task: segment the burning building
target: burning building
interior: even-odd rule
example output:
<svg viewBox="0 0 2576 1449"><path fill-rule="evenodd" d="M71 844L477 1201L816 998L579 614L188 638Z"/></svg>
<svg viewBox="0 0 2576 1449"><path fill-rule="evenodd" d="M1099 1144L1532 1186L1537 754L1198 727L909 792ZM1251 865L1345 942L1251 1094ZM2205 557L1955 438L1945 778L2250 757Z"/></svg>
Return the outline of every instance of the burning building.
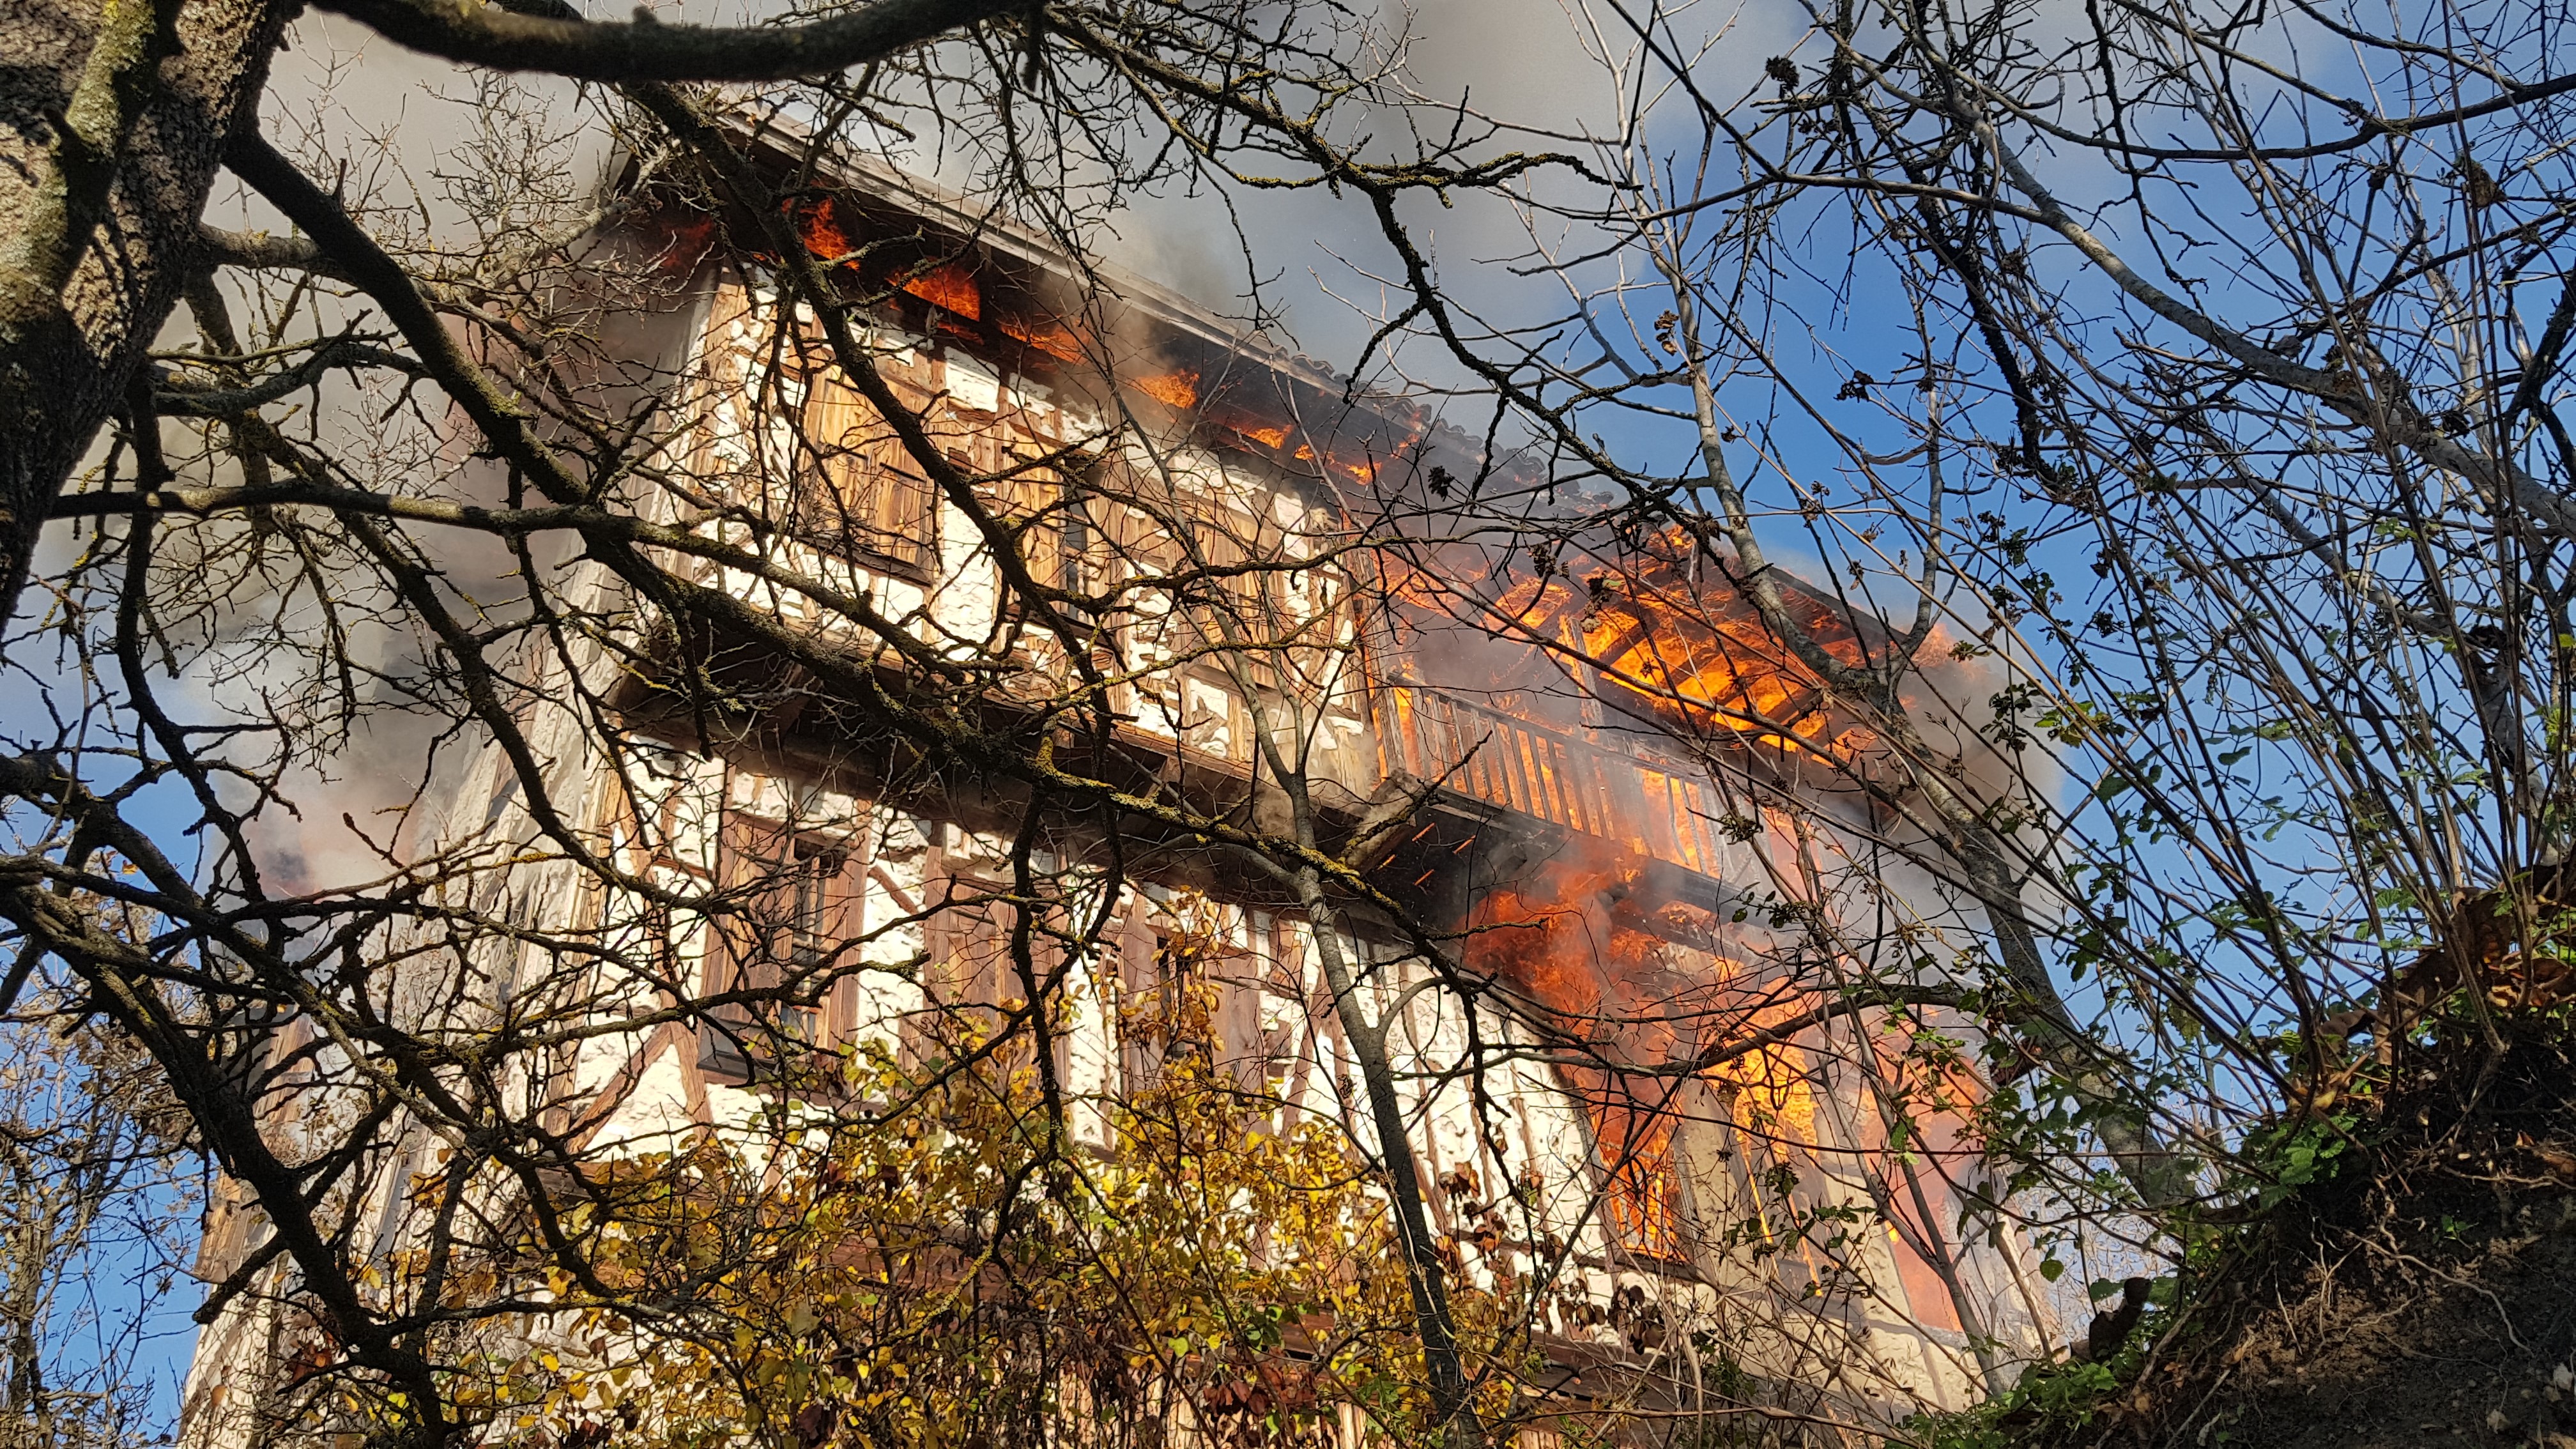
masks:
<svg viewBox="0 0 2576 1449"><path fill-rule="evenodd" d="M1688 534L1586 543L1579 516L1500 550L1442 522L1454 480L1496 470L1405 400L1352 396L1342 380L1139 279L1060 251L905 178L855 167L813 178L793 137L769 142L781 218L643 205L618 247L669 281L674 305L622 325L671 421L638 488L679 608L597 586L578 647L528 659L514 682L521 741L460 756L420 848L480 862L441 884L458 918L499 925L417 973L415 1010L547 1011L584 1022L519 1082L562 1147L561 1175L774 1131L784 1101L880 1111L890 1089L849 1084L930 1078L976 1060L1038 1079L1084 1150L1115 1157L1122 1106L1176 1050L1169 1026L1138 1030L1186 969L1210 989L1198 1041L1272 1124L1327 1124L1380 1182L1409 1177L1451 1284L1519 1283L1530 1359L1511 1391L1533 1418L1692 1405L1797 1393L1847 1419L1966 1403L2005 1365L2047 1353L2047 1325L1969 1127L1984 1088L1961 1022L1843 995L1817 860L1867 824L1872 740L1742 603ZM190 1393L199 1426L246 1398L276 1327L245 1308L209 1330ZM425 1139L383 1166L355 1214L396 1253L438 1154ZM1409 1164L1394 1173L1349 1022L1381 1032ZM778 221L849 300L833 317L780 299ZM1853 655L1880 643L1831 598L1796 589L1816 639ZM209 1274L235 1272L253 1230L217 1223ZM1821 1379L1820 1329L1876 1366ZM588 862L548 843L541 807L596 852Z"/></svg>

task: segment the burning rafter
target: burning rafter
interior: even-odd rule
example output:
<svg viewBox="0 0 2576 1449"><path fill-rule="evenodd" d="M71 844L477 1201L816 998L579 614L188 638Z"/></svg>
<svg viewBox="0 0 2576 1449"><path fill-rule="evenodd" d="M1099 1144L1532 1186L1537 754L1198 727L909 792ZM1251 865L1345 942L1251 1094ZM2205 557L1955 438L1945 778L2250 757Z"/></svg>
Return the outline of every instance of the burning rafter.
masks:
<svg viewBox="0 0 2576 1449"><path fill-rule="evenodd" d="M1419 408L1400 399L1372 398L1354 405L1340 382L1308 363L1199 326L1177 325L1178 299L1129 297L1139 303L1104 318L1083 294L1066 287L1048 244L976 217L952 233L855 190L807 187L783 203L804 246L854 293L910 313L904 324L963 338L982 355L1016 363L1032 376L1084 392L1106 377L1128 393L1187 416L1208 441L1307 473L1367 487L1390 460L1409 456L1431 427ZM758 228L706 217L674 199L649 224L664 234L694 239L670 265L694 266L721 227L740 239L757 236ZM1152 290L1130 278L1120 291ZM757 243L740 247L742 255L760 256Z"/></svg>
<svg viewBox="0 0 2576 1449"><path fill-rule="evenodd" d="M1575 573L1558 571L1520 585L1497 603L1495 612L1528 638L1548 641L1584 673L1590 692L1617 709L1652 720L1693 743L1742 742L1792 752L1813 752L1846 765L1867 756L1876 740L1871 730L1837 715L1830 691L1732 583L1690 552L1688 537L1676 533L1632 558ZM1833 658L1856 666L1865 663L1870 642L1850 614L1802 587L1789 595L1810 638Z"/></svg>

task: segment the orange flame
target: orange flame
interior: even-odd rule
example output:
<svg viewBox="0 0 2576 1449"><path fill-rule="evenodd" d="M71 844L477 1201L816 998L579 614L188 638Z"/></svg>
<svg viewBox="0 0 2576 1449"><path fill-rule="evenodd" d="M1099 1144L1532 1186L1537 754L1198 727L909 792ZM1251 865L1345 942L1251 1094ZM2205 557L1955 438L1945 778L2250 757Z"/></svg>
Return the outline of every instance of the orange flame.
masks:
<svg viewBox="0 0 2576 1449"><path fill-rule="evenodd" d="M1669 900L1653 911L1658 931L1651 933L1613 909L1643 910L1649 858L1640 847L1598 842L1587 858L1544 863L1516 885L1487 892L1473 916L1467 958L1470 969L1500 977L1559 1015L1566 1026L1629 1061L1657 1063L1694 1052L1705 1025L1755 1009L1745 994L1749 972L1718 947L1719 922L1707 911ZM1677 945L1661 932L1703 942L1700 946Z"/></svg>
<svg viewBox="0 0 2576 1449"><path fill-rule="evenodd" d="M1623 568L1602 567L1578 576L1542 560L1543 577L1520 584L1498 601L1499 611L1533 636L1548 638L1596 665L1599 692L1606 699L1681 726L1695 737L1730 736L1790 751L1810 751L1847 763L1870 750L1876 736L1838 716L1820 678L1767 625L1753 605L1721 580L1693 580L1669 547ZM1792 595L1791 606L1806 616L1799 621L1825 651L1846 664L1864 663L1865 649L1853 624L1828 603Z"/></svg>
<svg viewBox="0 0 2576 1449"><path fill-rule="evenodd" d="M901 282L902 289L952 314L971 320L979 320L981 315L981 298L976 279L971 269L962 261L950 260L917 272Z"/></svg>
<svg viewBox="0 0 2576 1449"><path fill-rule="evenodd" d="M1081 342L1071 329L1051 319L1028 319L1005 316L997 319L994 325L1004 334L1032 348L1064 361L1079 361L1083 355Z"/></svg>
<svg viewBox="0 0 2576 1449"><path fill-rule="evenodd" d="M1649 896L1654 858L1713 873L1696 843L1603 840L1624 827L1548 815L1573 831L1570 853L1483 894L1470 914L1463 964L1521 993L1583 1058L1563 1071L1568 1088L1584 1104L1604 1174L1602 1215L1633 1250L1670 1256L1684 1251L1679 1158L1696 1089L1712 1093L1738 1138L1773 1164L1805 1173L1822 1145L1818 1095L1825 1090L1829 1033L1749 1044L1816 1006L1808 979L1748 968L1743 930L1693 905ZM1614 568L1543 559L1497 602L1518 630L1596 665L1597 697L1706 739L1716 734L1863 766L1879 745L1708 558L1693 559L1698 540L1679 535ZM1910 1134L1881 1127L1858 1147L1893 1182L1913 1178L1932 1210L1924 1216L1902 1192L1895 1255L1903 1290L1921 1321L1951 1327L1958 1317L1925 1253L1952 1231L1949 1187L1927 1180L1970 1170L1977 1159L1971 1113L1983 1087L1958 1057L1873 1062L1883 1087L1909 1102ZM1841 663L1862 664L1875 638L1824 595L1784 582L1784 603L1815 644ZM1788 883L1803 880L1797 840L1785 817L1766 810L1766 852ZM1723 1045L1735 1054L1685 1079L1669 1069ZM1653 838L1654 786L1676 779L1642 767L1650 817L1633 825ZM1496 692L1495 706L1522 714L1516 693ZM1425 581L1396 577L1397 592L1411 599ZM1797 1248L1812 1261L1837 1250L1811 1242Z"/></svg>
<svg viewBox="0 0 2576 1449"><path fill-rule="evenodd" d="M1637 1251L1678 1258L1685 1252L1675 1145L1676 1112L1688 1109L1683 1078L1623 1072L1688 1059L1704 1046L1803 1010L1801 995L1761 990L1744 964L1718 950L1679 946L1617 917L1612 903L1633 898L1645 884L1646 856L1603 843L1590 859L1549 862L1512 887L1489 891L1472 914L1465 962L1471 970L1500 979L1540 1007L1560 1032L1586 1045L1596 1064L1566 1069L1567 1083L1584 1106L1607 1177L1605 1210L1612 1227ZM1812 1135L1814 1117L1801 1054L1785 1045L1735 1059L1703 1075L1707 1083L1733 1096L1753 1086L1778 1117ZM1714 936L1716 922L1686 906L1670 902L1657 914L1694 937Z"/></svg>
<svg viewBox="0 0 2576 1449"><path fill-rule="evenodd" d="M1130 379L1128 386L1177 410L1189 410L1197 405L1200 376L1195 370L1177 369L1168 373Z"/></svg>
<svg viewBox="0 0 2576 1449"><path fill-rule="evenodd" d="M687 215L671 218L666 214L660 242L654 258L655 264L668 275L683 275L695 269L715 240L719 224L713 216Z"/></svg>
<svg viewBox="0 0 2576 1449"><path fill-rule="evenodd" d="M785 204L801 240L809 252L827 262L838 263L850 257L858 248L840 224L834 204L828 199L792 199Z"/></svg>
<svg viewBox="0 0 2576 1449"><path fill-rule="evenodd" d="M1355 462L1341 454L1327 453L1324 459L1329 466L1343 473L1359 484L1365 486L1373 483L1378 465L1374 459L1363 458ZM1302 445L1291 455L1296 461L1307 462L1315 461L1317 455L1312 445ZM1284 429L1281 438L1271 446L1278 446L1285 441Z"/></svg>
<svg viewBox="0 0 2576 1449"><path fill-rule="evenodd" d="M1609 1223L1632 1249L1668 1259L1680 1259L1687 1253L1673 1149L1675 1123L1671 1116L1604 1099L1587 1101L1586 1106L1609 1178L1606 1207Z"/></svg>

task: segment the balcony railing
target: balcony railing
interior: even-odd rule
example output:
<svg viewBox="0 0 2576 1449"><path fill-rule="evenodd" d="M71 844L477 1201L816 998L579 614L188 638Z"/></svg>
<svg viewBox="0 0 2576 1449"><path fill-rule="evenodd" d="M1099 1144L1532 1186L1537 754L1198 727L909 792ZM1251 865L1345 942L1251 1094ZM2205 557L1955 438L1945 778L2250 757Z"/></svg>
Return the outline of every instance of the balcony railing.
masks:
<svg viewBox="0 0 2576 1449"><path fill-rule="evenodd" d="M1382 769L1405 771L1467 797L1577 832L1627 844L1668 863L1721 879L1729 847L1721 804L1710 782L1681 761L1659 762L1445 693L1403 684L1380 691L1378 730Z"/></svg>

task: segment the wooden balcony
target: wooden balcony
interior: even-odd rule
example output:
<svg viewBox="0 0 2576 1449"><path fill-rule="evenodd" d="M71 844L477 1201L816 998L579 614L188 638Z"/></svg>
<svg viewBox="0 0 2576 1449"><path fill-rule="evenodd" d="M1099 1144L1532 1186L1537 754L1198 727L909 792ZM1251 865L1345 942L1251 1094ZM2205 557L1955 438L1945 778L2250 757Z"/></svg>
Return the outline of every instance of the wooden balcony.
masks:
<svg viewBox="0 0 2576 1449"><path fill-rule="evenodd" d="M1379 690L1376 724L1382 770L1407 772L1456 796L1571 832L1608 840L1715 881L1729 876L1728 862L1750 858L1727 831L1727 813L1705 773L1684 761L1658 759L1641 750L1602 740L1597 733L1555 730L1461 697L1412 685L1394 685Z"/></svg>

